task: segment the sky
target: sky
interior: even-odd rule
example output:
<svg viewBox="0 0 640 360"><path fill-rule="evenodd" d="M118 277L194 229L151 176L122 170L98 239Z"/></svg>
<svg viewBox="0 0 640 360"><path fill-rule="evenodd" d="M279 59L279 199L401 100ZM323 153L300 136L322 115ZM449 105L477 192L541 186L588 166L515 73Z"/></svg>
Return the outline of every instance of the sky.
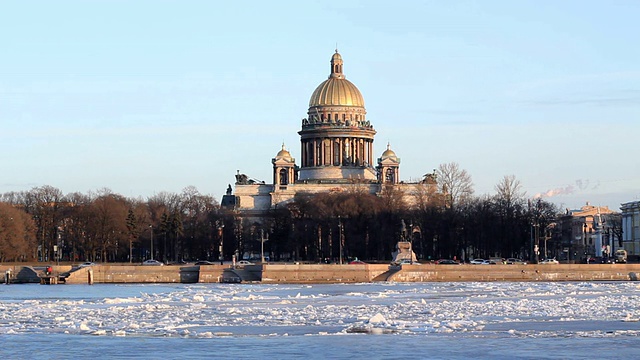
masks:
<svg viewBox="0 0 640 360"><path fill-rule="evenodd" d="M128 197L148 197L161 192L178 192L191 185L220 200L237 171L271 184L273 158L284 143L296 159L300 158L299 130L313 90L330 74L330 59L337 46L344 60L344 74L364 95L367 117L377 132L373 151L381 155L388 143L401 159L400 178L415 181L444 163L455 162L472 176L476 195L492 195L503 176L514 175L529 198L540 196L562 208L578 208L588 202L618 210L621 203L640 200L640 161L638 155L640 120L640 1L271 1L94 1L58 1L0 2L0 194L50 184L65 193L88 192L106 188Z"/></svg>

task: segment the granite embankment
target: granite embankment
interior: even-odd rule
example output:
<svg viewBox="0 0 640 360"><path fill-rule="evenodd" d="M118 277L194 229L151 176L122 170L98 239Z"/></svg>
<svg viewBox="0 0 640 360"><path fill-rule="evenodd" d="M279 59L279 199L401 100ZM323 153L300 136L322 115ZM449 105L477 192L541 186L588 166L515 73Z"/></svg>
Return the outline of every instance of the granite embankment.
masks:
<svg viewBox="0 0 640 360"><path fill-rule="evenodd" d="M67 265L53 266L52 275L46 275L44 266L0 265L0 270L11 283L40 282L43 277L49 276L59 279L58 283L72 284L103 283L213 283L226 282L231 283L250 282L273 283L348 283L385 281L408 282L484 281L635 281L640 273L640 264L570 264L548 265L438 265L431 264L394 266L380 264L336 265L312 264L275 264L251 265L233 267L228 265L180 265L158 266L122 265L102 265L80 268Z"/></svg>

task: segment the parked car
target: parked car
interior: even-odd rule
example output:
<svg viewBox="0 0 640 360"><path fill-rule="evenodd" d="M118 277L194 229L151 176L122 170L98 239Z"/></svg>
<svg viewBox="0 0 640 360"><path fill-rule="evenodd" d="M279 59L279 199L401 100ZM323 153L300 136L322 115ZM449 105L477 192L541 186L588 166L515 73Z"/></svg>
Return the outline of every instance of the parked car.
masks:
<svg viewBox="0 0 640 360"><path fill-rule="evenodd" d="M593 264L598 263L600 262L598 258L594 257L587 257L585 260L586 263L589 264Z"/></svg>
<svg viewBox="0 0 640 360"><path fill-rule="evenodd" d="M611 257L602 257L601 259L601 263L606 264L615 264L615 258Z"/></svg>
<svg viewBox="0 0 640 360"><path fill-rule="evenodd" d="M559 264L559 262L554 258L550 258L552 259L545 259L540 262L540 264Z"/></svg>
<svg viewBox="0 0 640 360"><path fill-rule="evenodd" d="M243 260L236 262L236 265L244 266L245 265L255 265L254 263L249 261Z"/></svg>
<svg viewBox="0 0 640 360"><path fill-rule="evenodd" d="M461 265L460 263L454 260L448 259L440 259L435 262L436 264L445 265Z"/></svg>
<svg viewBox="0 0 640 360"><path fill-rule="evenodd" d="M475 259L471 261L471 264L487 265L494 264L496 263L494 263L489 260L483 259Z"/></svg>
<svg viewBox="0 0 640 360"><path fill-rule="evenodd" d="M142 265L149 266L161 266L165 265L161 262L157 260L151 259L147 260L145 260L142 264Z"/></svg>
<svg viewBox="0 0 640 360"><path fill-rule="evenodd" d="M522 260L523 259L513 258L510 258L506 259L506 264L515 264L524 265L528 263Z"/></svg>
<svg viewBox="0 0 640 360"><path fill-rule="evenodd" d="M196 265L214 265L214 263L209 261L197 261L193 264Z"/></svg>
<svg viewBox="0 0 640 360"><path fill-rule="evenodd" d="M85 262L83 263L78 266L79 268L90 267L98 265L99 264L97 264L93 262Z"/></svg>
<svg viewBox="0 0 640 360"><path fill-rule="evenodd" d="M618 249L620 250L616 250L614 254L615 262L618 263L627 263L627 251L623 249Z"/></svg>
<svg viewBox="0 0 640 360"><path fill-rule="evenodd" d="M171 261L167 262L167 265L185 265L189 263L183 260L179 260L177 261Z"/></svg>
<svg viewBox="0 0 640 360"><path fill-rule="evenodd" d="M504 264L505 262L505 260L503 258L499 257L490 257L489 260L490 263L493 264Z"/></svg>

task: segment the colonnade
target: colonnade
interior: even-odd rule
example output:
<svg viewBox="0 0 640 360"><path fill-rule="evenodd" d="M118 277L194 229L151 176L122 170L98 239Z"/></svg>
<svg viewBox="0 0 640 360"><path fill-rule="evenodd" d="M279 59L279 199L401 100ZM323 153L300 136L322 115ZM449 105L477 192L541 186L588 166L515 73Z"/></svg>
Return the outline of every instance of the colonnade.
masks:
<svg viewBox="0 0 640 360"><path fill-rule="evenodd" d="M302 167L337 166L367 166L372 164L373 156L373 139L354 137L326 137L322 138L315 138L302 140Z"/></svg>

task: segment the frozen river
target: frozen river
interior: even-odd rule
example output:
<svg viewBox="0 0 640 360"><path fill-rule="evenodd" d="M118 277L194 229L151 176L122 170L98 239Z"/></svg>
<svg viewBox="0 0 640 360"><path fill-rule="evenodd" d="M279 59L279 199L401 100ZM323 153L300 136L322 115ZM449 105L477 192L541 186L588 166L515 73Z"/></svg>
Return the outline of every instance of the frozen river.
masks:
<svg viewBox="0 0 640 360"><path fill-rule="evenodd" d="M119 358L125 357L166 359L185 358L311 358L515 358L640 357L640 282L493 283L387 283L300 285L174 284L152 285L1 285L0 291L0 358L78 358L82 357Z"/></svg>

